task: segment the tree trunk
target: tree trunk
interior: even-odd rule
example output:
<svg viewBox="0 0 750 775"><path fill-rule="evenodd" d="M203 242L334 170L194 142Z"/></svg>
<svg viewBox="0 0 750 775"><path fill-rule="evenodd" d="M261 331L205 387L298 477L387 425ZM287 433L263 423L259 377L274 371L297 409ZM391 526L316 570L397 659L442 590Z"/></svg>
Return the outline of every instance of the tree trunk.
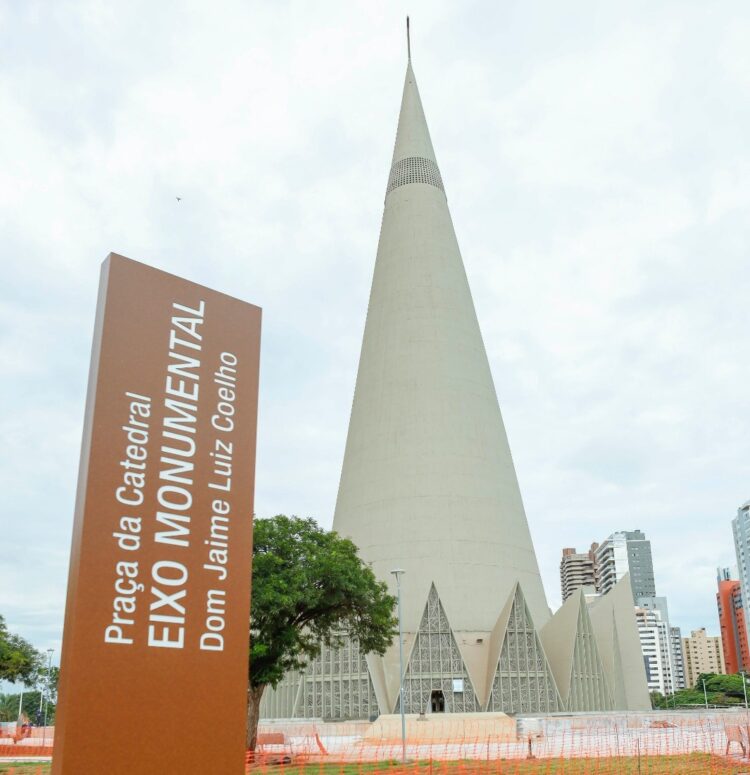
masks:
<svg viewBox="0 0 750 775"><path fill-rule="evenodd" d="M255 687L250 685L248 689L246 745L248 750L254 751L256 746L261 699L266 686L266 684Z"/></svg>

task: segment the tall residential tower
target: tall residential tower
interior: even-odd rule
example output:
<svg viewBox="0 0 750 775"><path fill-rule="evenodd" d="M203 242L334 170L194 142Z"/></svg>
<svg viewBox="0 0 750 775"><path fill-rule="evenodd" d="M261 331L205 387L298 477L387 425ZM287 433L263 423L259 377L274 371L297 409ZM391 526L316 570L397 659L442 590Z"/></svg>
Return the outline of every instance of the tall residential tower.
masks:
<svg viewBox="0 0 750 775"><path fill-rule="evenodd" d="M716 596L725 668L728 674L735 674L743 671L750 672L750 650L748 646L748 639L746 623L746 615L740 581L732 576L729 568L719 568L717 574L718 591Z"/></svg>
<svg viewBox="0 0 750 775"><path fill-rule="evenodd" d="M585 553L578 553L575 548L563 548L560 566L561 590L563 603L571 596L575 590L582 588L595 591L596 587L595 562L595 552L598 545L592 544L591 549Z"/></svg>
<svg viewBox="0 0 750 775"><path fill-rule="evenodd" d="M707 636L705 628L691 631L690 637L683 638L683 647L685 658L685 668L688 687L696 687L698 676L703 673L725 674L725 668L721 636Z"/></svg>
<svg viewBox="0 0 750 775"><path fill-rule="evenodd" d="M629 572L631 586L636 604L641 597L653 597L656 593L650 542L640 530L633 531L619 531L612 534L599 545L594 556L597 569L597 589L605 595L625 574Z"/></svg>
<svg viewBox="0 0 750 775"><path fill-rule="evenodd" d="M750 601L750 499L739 507L736 516L732 521L733 533L741 591L743 601ZM746 635L750 641L750 617L745 617Z"/></svg>

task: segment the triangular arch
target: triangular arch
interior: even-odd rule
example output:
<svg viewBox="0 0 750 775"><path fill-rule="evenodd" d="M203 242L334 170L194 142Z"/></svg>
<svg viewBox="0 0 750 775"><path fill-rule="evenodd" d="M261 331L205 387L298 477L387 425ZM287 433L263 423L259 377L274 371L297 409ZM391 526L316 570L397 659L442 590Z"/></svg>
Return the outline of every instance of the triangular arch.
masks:
<svg viewBox="0 0 750 775"><path fill-rule="evenodd" d="M502 626L502 617L507 616L496 662L486 710L492 712L519 713L557 712L563 708L551 669L520 586L517 583L509 599L510 611L507 602L498 624Z"/></svg>
<svg viewBox="0 0 750 775"><path fill-rule="evenodd" d="M444 703L444 711L453 713L482 711L474 687L436 589L434 582L430 589L424 611L408 660L404 674L404 708L407 713L421 713L430 711L433 692L441 692ZM393 713L400 712L400 697L398 696Z"/></svg>
<svg viewBox="0 0 750 775"><path fill-rule="evenodd" d="M613 706L612 697L605 678L605 674L588 611L587 605L583 602L579 607L571 667L570 688L567 711L578 711L611 710Z"/></svg>
<svg viewBox="0 0 750 775"><path fill-rule="evenodd" d="M321 652L302 671L287 673L276 689L266 688L261 704L261 718L321 718L326 721L366 719L380 712L365 656L361 651L357 641L347 639L338 647L331 647L321 643Z"/></svg>

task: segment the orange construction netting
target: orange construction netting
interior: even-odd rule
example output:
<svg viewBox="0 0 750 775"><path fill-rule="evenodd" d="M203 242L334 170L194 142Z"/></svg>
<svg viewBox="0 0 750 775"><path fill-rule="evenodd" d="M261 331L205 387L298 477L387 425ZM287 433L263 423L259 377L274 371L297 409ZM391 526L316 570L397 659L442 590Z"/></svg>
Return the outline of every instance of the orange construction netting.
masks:
<svg viewBox="0 0 750 775"><path fill-rule="evenodd" d="M408 719L406 745L402 747L400 719L388 715L374 722L327 723L320 721L261 722L256 752L248 757L247 770L272 770L290 775L467 775L502 773L518 775L673 775L750 775L750 714L743 709L729 711L586 714L512 718L482 714L452 717L435 715ZM0 773L18 775L46 775L49 764L22 763L20 759L52 756L54 748L54 727L21 730L5 723L0 729Z"/></svg>

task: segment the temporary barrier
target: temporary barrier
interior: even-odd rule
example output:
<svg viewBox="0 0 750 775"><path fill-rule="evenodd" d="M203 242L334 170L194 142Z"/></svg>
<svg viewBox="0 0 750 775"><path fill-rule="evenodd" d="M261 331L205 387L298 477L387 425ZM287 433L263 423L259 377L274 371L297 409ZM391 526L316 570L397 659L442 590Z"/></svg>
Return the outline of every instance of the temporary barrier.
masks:
<svg viewBox="0 0 750 775"><path fill-rule="evenodd" d="M54 743L54 727L21 727L14 724L1 724L0 729L0 760L4 757L20 757L51 756ZM0 773L5 774L1 768Z"/></svg>
<svg viewBox="0 0 750 775"><path fill-rule="evenodd" d="M247 758L247 771L285 775L463 775L632 775L742 775L750 772L750 713L742 711L586 714L506 718L493 729L487 727L486 720L445 716L409 717L404 764L400 724L356 722L328 723L312 721L265 722L260 724L257 750ZM52 754L55 729L31 729L31 734L14 744L7 727L0 732L0 756L29 757ZM48 768L18 764L16 775L46 775ZM509 735L509 721L516 731ZM206 745L211 746L211 737L206 735ZM11 773L7 766L0 773Z"/></svg>

